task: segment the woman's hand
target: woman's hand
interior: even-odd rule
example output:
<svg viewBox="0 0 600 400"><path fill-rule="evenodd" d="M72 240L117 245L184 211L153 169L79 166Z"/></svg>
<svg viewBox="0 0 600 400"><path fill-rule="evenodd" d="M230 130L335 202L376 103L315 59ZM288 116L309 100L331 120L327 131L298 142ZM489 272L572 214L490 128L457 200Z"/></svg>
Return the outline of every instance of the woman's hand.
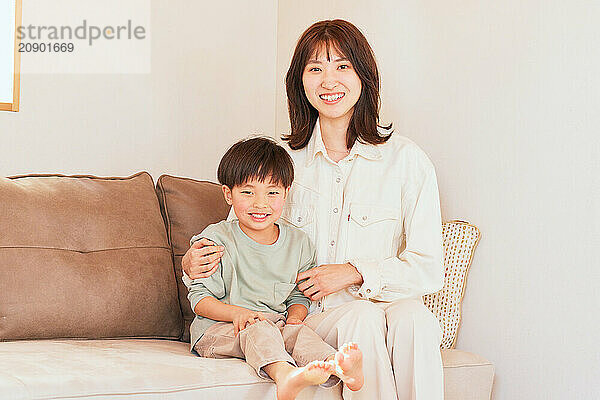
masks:
<svg viewBox="0 0 600 400"><path fill-rule="evenodd" d="M194 242L190 248L183 257L182 262L183 271L192 279L199 279L211 276L217 269L225 248L222 246L218 246L213 242L205 238L203 238L198 241Z"/></svg>
<svg viewBox="0 0 600 400"><path fill-rule="evenodd" d="M349 263L343 264L326 264L316 267L304 272L299 273L296 282L299 282L298 287L304 294L304 295L312 300L318 300L330 294L344 289L355 284L360 286L363 282L362 276L353 265Z"/></svg>
<svg viewBox="0 0 600 400"><path fill-rule="evenodd" d="M240 310L236 312L233 317L232 321L234 328L234 335L238 336L237 335L240 331L245 329L249 325L253 324L259 321L266 320L266 317L262 313L246 309L240 307Z"/></svg>

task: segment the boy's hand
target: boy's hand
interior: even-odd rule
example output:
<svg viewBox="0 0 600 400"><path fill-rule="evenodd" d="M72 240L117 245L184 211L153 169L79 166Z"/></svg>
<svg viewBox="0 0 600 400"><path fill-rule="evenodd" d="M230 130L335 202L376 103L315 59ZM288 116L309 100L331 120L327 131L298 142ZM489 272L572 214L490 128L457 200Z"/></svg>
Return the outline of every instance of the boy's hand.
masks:
<svg viewBox="0 0 600 400"><path fill-rule="evenodd" d="M242 309L235 314L232 321L234 328L234 335L236 336L240 331L245 329L247 326L255 323L259 321L266 320L266 317L262 313L246 309Z"/></svg>
<svg viewBox="0 0 600 400"><path fill-rule="evenodd" d="M296 325L299 324L303 324L303 321L306 317L308 313L308 310L306 306L299 304L294 304L288 307L287 312L286 324Z"/></svg>

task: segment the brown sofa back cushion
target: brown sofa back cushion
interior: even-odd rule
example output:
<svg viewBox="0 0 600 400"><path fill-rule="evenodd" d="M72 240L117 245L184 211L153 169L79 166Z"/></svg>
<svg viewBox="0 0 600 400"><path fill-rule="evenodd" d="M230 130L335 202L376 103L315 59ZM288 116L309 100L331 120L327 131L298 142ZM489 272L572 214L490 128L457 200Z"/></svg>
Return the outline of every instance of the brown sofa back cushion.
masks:
<svg viewBox="0 0 600 400"><path fill-rule="evenodd" d="M126 178L101 178L89 176L75 176L43 175L0 178L0 340L51 338L85 338L140 337L180 338L182 322L171 256L151 176L145 172Z"/></svg>
<svg viewBox="0 0 600 400"><path fill-rule="evenodd" d="M189 248L189 240L195 234L199 233L208 225L226 219L230 208L224 200L220 185L210 182L164 175L157 180L157 191L170 244L173 250L175 271L179 290L179 297L185 324L183 335L183 341L189 341L189 326L194 317L187 298L187 289L181 279L182 275L181 262L183 256Z"/></svg>

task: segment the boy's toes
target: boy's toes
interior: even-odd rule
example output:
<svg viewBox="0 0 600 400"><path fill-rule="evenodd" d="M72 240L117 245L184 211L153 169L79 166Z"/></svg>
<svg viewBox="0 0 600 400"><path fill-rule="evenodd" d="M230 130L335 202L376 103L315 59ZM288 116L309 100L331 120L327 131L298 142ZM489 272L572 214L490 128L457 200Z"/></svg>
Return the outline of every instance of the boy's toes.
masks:
<svg viewBox="0 0 600 400"><path fill-rule="evenodd" d="M329 361L325 362L327 371L331 374L334 374L336 370L336 364L334 360Z"/></svg>
<svg viewBox="0 0 600 400"><path fill-rule="evenodd" d="M357 344L353 342L349 342L342 345L341 350L344 354L346 354L353 350L357 350L358 349L358 345Z"/></svg>
<svg viewBox="0 0 600 400"><path fill-rule="evenodd" d="M317 385L325 382L330 376L334 371L331 363L322 361L313 361L304 367L306 371L304 375L306 382L312 385Z"/></svg>

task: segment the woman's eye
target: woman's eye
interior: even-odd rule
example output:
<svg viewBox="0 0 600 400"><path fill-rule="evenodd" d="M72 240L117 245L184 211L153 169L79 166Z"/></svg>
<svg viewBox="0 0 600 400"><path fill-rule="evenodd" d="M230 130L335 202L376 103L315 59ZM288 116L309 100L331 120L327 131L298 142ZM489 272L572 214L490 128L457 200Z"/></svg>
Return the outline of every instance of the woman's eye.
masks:
<svg viewBox="0 0 600 400"><path fill-rule="evenodd" d="M338 67L340 69L349 69L350 67L349 65L343 64Z"/></svg>
<svg viewBox="0 0 600 400"><path fill-rule="evenodd" d="M320 71L320 68L316 67L311 67L310 69L309 67L309 72L316 72Z"/></svg>

